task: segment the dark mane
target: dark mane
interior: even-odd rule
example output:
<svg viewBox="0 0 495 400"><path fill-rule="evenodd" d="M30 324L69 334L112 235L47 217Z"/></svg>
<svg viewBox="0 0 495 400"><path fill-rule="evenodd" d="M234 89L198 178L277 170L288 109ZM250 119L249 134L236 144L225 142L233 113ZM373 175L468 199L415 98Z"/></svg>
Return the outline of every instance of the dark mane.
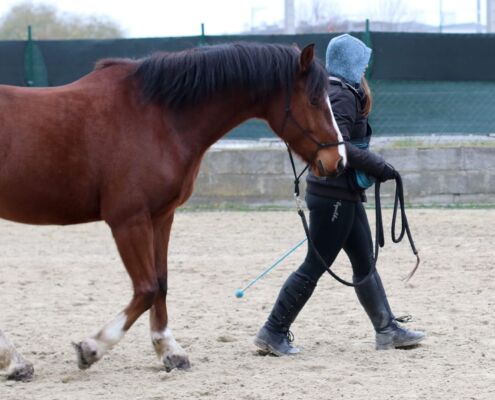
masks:
<svg viewBox="0 0 495 400"><path fill-rule="evenodd" d="M235 43L210 46L205 46L179 52L166 52L156 53L140 61L134 74L140 83L143 97L147 101L154 102L174 108L178 108L196 104L223 90L231 88L248 90L254 100L261 100L292 84L297 72L299 51L292 46L276 44ZM316 59L307 74L307 90L310 98L324 96L327 85L327 74L321 62Z"/></svg>

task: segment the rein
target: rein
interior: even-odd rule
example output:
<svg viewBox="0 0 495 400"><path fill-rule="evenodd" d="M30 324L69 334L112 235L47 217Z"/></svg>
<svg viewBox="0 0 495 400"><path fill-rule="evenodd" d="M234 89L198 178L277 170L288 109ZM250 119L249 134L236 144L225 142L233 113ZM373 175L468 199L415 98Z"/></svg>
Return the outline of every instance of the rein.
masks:
<svg viewBox="0 0 495 400"><path fill-rule="evenodd" d="M376 219L375 240L373 262L369 272L364 278L357 282L353 283L347 281L341 278L335 273L331 269L327 264L316 248L311 238L307 221L302 205L299 186L301 177L310 165L308 163L301 173L297 174L293 156L289 147L286 143L294 176L294 193L298 215L300 216L305 233L308 241L308 245L311 250L316 256L318 260L325 268L330 275L339 282L347 286L356 287L365 284L371 277L375 271L379 253L379 247L384 247L384 235L380 193L380 182L375 182L375 209ZM402 179L398 173L395 179L396 187L393 213L391 230L392 242L399 243L403 238L406 233L412 250L417 259L416 264L405 280L407 282L414 274L419 266L420 259L411 234L405 210ZM396 236L396 232L397 212L400 205L401 213L401 228L399 236Z"/></svg>

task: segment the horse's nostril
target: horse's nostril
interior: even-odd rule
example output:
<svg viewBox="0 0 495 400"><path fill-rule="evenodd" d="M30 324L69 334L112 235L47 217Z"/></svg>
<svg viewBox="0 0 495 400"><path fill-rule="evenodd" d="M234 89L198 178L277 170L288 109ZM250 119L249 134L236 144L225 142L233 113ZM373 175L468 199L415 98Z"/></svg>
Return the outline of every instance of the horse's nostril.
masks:
<svg viewBox="0 0 495 400"><path fill-rule="evenodd" d="M325 169L321 160L318 160L316 164L319 172L320 176L325 176L326 174L326 169Z"/></svg>
<svg viewBox="0 0 495 400"><path fill-rule="evenodd" d="M344 162L342 158L340 158L337 165L337 173L339 173L343 172L344 168Z"/></svg>

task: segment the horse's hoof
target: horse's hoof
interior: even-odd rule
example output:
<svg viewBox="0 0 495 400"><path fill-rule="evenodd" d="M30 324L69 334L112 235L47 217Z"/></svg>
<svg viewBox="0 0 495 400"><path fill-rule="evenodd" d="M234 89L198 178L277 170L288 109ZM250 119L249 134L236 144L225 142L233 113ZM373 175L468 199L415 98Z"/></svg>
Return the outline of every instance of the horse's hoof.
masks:
<svg viewBox="0 0 495 400"><path fill-rule="evenodd" d="M79 369L84 370L88 368L102 357L98 355L97 345L95 341L91 339L87 339L83 341L78 343L71 343L76 351L77 358L78 364Z"/></svg>
<svg viewBox="0 0 495 400"><path fill-rule="evenodd" d="M8 374L7 378L8 380L12 380L26 382L31 381L33 377L34 372L34 368L32 364L30 362L26 362L18 365Z"/></svg>
<svg viewBox="0 0 495 400"><path fill-rule="evenodd" d="M164 362L166 372L171 372L174 368L185 370L189 369L190 367L191 366L187 355L183 354L170 354L165 356L163 359L163 364Z"/></svg>

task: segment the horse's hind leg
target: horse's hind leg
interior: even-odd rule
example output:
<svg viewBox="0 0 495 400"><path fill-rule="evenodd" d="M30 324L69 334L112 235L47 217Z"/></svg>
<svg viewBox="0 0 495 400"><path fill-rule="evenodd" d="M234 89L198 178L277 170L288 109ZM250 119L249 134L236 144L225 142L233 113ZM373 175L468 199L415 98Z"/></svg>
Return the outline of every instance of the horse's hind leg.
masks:
<svg viewBox="0 0 495 400"><path fill-rule="evenodd" d="M127 308L112 321L106 325L96 334L75 345L78 357L79 368L84 369L88 368L121 340L125 333L139 317L143 313L150 308L158 294L158 282L154 262L153 229L151 221L148 215L138 215L119 224L111 225L113 235L123 262L132 281L134 293L133 297Z"/></svg>
<svg viewBox="0 0 495 400"><path fill-rule="evenodd" d="M186 353L176 341L171 331L168 327L168 317L166 304L167 286L167 261L168 245L173 217L173 213L172 215L154 219L153 224L154 236L155 265L157 273L159 286L159 292L150 311L150 324L152 344L159 358L164 364L167 371L170 371L175 368L186 369L190 367L189 359Z"/></svg>
<svg viewBox="0 0 495 400"><path fill-rule="evenodd" d="M7 369L7 378L12 380L25 381L31 380L34 372L34 369L32 364L24 359L21 355L4 335L0 330L0 369Z"/></svg>

